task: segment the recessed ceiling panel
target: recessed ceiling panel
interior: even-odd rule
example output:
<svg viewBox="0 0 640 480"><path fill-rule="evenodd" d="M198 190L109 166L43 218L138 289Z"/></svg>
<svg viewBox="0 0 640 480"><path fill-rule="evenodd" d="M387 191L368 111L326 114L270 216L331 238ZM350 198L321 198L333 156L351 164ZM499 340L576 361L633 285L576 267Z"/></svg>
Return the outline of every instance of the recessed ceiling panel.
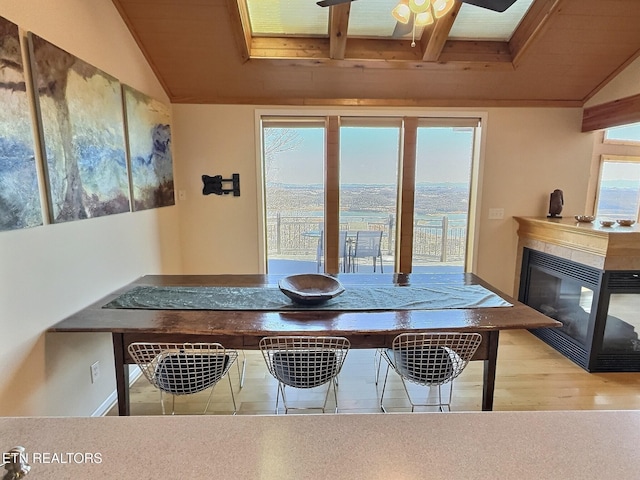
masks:
<svg viewBox="0 0 640 480"><path fill-rule="evenodd" d="M469 4L463 3L459 13L454 23L449 35L449 39L464 40L508 41L533 2L533 0L517 0L513 5L504 12L496 12Z"/></svg>
<svg viewBox="0 0 640 480"><path fill-rule="evenodd" d="M319 7L314 0L247 0L248 9L252 32L252 36L279 36L286 35L309 36L328 35L328 28L329 8Z"/></svg>

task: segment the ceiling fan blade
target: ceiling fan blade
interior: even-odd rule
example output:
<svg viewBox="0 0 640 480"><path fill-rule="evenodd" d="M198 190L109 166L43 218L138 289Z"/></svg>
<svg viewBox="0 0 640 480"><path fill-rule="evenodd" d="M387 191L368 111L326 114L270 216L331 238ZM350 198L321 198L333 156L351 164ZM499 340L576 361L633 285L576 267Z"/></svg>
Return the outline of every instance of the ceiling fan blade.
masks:
<svg viewBox="0 0 640 480"><path fill-rule="evenodd" d="M498 12L503 12L513 5L516 0L461 0L462 3L466 3L470 4L487 9Z"/></svg>
<svg viewBox="0 0 640 480"><path fill-rule="evenodd" d="M321 0L317 2L316 2L318 6L324 7L337 5L345 3L348 3L357 0Z"/></svg>
<svg viewBox="0 0 640 480"><path fill-rule="evenodd" d="M392 38L401 38L408 34L412 32L414 20L414 16L411 15L409 22L405 24L397 21L392 34Z"/></svg>

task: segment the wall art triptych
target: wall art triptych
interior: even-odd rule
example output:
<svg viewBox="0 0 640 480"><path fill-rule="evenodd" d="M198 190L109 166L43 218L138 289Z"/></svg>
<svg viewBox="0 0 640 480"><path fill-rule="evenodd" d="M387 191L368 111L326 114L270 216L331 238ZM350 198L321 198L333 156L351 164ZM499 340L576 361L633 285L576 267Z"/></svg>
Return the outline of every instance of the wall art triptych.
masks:
<svg viewBox="0 0 640 480"><path fill-rule="evenodd" d="M50 221L56 223L174 205L173 168L171 149L170 113L167 106L127 86L122 86L118 80L36 35L28 33L29 53L37 117L36 122L43 158L43 173ZM0 101L11 108L0 110L0 231L43 224L29 105L17 25L0 18Z"/></svg>
<svg viewBox="0 0 640 480"><path fill-rule="evenodd" d="M128 139L132 190L134 202L133 210L141 210L172 205L174 204L173 166L171 148L170 111L165 105L125 85L124 90L125 110Z"/></svg>
<svg viewBox="0 0 640 480"><path fill-rule="evenodd" d="M21 51L18 26L0 16L0 191L0 231L32 227L42 224L42 218L32 126L25 74Z"/></svg>

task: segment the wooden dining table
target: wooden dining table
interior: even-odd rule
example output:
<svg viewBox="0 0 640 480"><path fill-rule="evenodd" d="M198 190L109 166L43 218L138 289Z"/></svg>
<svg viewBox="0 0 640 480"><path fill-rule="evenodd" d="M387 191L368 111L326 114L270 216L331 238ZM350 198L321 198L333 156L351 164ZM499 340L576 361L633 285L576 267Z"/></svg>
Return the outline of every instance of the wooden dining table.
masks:
<svg viewBox="0 0 640 480"><path fill-rule="evenodd" d="M369 310L364 307L357 310L321 310L305 307L277 311L259 310L232 310L109 308L103 306L138 286L214 287L252 287L275 288L283 275L248 274L238 275L146 275L50 327L47 332L107 332L112 334L119 415L129 415L129 364L135 363L126 351L129 344L142 341L175 342L218 342L229 348L256 350L261 338L272 335L334 335L349 338L352 348L368 349L390 347L395 336L403 332L437 331L478 332L484 337L472 360L484 361L482 410L492 410L493 404L499 334L500 330L558 327L560 323L500 292L474 274L462 273L458 274L342 274L334 276L348 289L360 286L480 285L513 305L507 307Z"/></svg>

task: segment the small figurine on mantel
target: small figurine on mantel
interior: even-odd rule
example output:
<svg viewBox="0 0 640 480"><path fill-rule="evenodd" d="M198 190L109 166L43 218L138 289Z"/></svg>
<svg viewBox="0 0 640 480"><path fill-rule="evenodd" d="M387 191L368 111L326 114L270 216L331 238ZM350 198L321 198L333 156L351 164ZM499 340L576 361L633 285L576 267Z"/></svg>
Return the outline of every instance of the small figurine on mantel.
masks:
<svg viewBox="0 0 640 480"><path fill-rule="evenodd" d="M564 202L563 199L563 192L559 189L555 189L550 195L549 214L546 216L549 218L563 218L560 214L562 211Z"/></svg>

